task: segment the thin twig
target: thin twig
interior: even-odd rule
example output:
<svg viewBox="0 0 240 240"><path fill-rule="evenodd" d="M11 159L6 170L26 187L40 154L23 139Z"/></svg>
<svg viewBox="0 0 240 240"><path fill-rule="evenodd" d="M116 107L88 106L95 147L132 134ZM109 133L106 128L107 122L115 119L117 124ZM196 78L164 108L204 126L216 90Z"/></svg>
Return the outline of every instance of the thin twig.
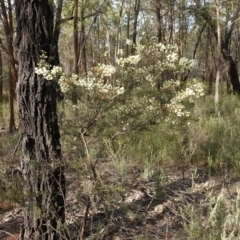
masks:
<svg viewBox="0 0 240 240"><path fill-rule="evenodd" d="M85 212L83 222L82 220L82 225L80 229L79 238L79 240L84 240L84 234L86 226L87 220L89 209L91 205L90 201L87 202L89 203L87 203Z"/></svg>

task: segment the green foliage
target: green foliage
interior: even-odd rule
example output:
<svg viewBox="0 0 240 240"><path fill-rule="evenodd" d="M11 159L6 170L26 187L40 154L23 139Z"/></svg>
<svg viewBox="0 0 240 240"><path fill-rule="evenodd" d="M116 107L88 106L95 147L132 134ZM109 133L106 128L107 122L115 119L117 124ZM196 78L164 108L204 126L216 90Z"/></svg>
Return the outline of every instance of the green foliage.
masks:
<svg viewBox="0 0 240 240"><path fill-rule="evenodd" d="M10 134L8 133L9 115L8 103L2 102L4 103L0 103L0 162L1 166L0 175L0 208L8 203L6 206L14 207L16 203L21 204L23 200L21 184L22 180L18 170L14 171L19 167L19 157L18 152L14 153L18 143L19 135L17 131ZM17 117L17 115L15 108L15 113Z"/></svg>
<svg viewBox="0 0 240 240"><path fill-rule="evenodd" d="M133 131L141 129L152 123L158 124L167 117L177 122L177 118L189 117L190 112L186 110L186 105L193 103L195 99L203 95L203 90L202 85L196 80L194 80L182 90L178 78L178 74L182 73L190 67L192 62L184 58L179 59L177 54L178 48L175 46L152 43L146 46L140 45L136 45L136 54L126 58L122 57L118 57L116 67L109 64L100 64L96 67L85 77L80 78L75 75L68 77L64 74L61 75L59 82L62 92L66 93L66 98L71 98L71 91L78 92L79 100L79 104L72 106L78 111L82 113L79 116L77 128L80 129L83 143L86 135L90 135L102 140L107 139L114 139L120 135ZM55 80L57 75L61 74L61 68L57 67L51 67L46 63L44 66L44 55L35 72L42 75L48 80ZM173 73L165 75L166 71ZM89 149L95 149L90 146ZM166 81L169 77L170 81ZM70 107L70 102L67 103Z"/></svg>
<svg viewBox="0 0 240 240"><path fill-rule="evenodd" d="M136 46L136 54L125 58L120 53L115 66L108 64L100 64L96 67L85 77L79 77L75 75L68 77L62 73L59 82L61 89L65 94L65 99L59 112L62 135L64 139L62 146L63 152L70 161L71 167L77 175L77 181L81 183L81 189L77 197L84 207L90 202L94 210L103 209L106 214L110 209L114 209L117 202L124 202L127 193L131 191L131 185L136 180L145 182L150 180L154 182L155 191L154 198L164 200L166 196L165 190L167 182L161 169L163 165L175 164L181 154L179 147L180 140L187 126L188 121L196 99L203 95L202 83L194 79L182 88L179 79L180 75L191 66L192 62L184 58L179 59L177 54L178 48L174 46L153 43L145 46L140 45ZM36 69L36 73L44 76L50 81L55 81L60 68L56 69L44 64L42 60ZM71 101L71 95L73 90L78 93L78 103L73 105ZM127 207L126 211L132 220L136 213Z"/></svg>
<svg viewBox="0 0 240 240"><path fill-rule="evenodd" d="M141 44L137 44L135 55L124 57L126 44L132 45L131 41L125 37L127 12L129 7L127 1L123 7L123 20L119 15L121 2L106 1L97 19L94 14L100 4L100 0L94 1L83 1L84 6L79 6L79 10L83 10L85 15L84 24L88 32L86 44L89 65L95 65L85 78L71 75L73 50L71 46L73 31L72 21L62 22L60 48L63 66L69 71L63 74L61 68L46 65L43 58L36 69L36 73L43 75L48 81L59 81L61 88L65 95L65 99L59 106L59 118L61 127L63 159L68 163L68 171L76 175L74 180L78 186L76 195L82 209L86 209L89 199L92 213L103 212L107 215L109 210L119 208L136 181L147 182L154 182L155 191L153 198L165 200L168 181L163 169L168 165L183 169L183 173L191 165L204 165L210 175L225 174L230 170L240 175L239 134L239 124L240 104L237 96L223 96L220 103L221 117L216 116L214 112L214 99L210 96L198 98L204 94L204 86L198 79L189 79L184 85L180 84L181 75L192 66L193 62L178 56L183 54L192 55L191 44L196 42L193 38L201 28L193 26L204 24L207 17L211 16L210 24L215 25L215 8L212 1L192 12L186 1L175 2L174 21L179 28L174 30L175 40L182 44L181 49L174 45L165 45L150 37L156 34L156 25L151 28L153 21L147 0L142 2L142 17L138 24L138 34ZM202 201L199 207L193 207L184 202L183 211L185 229L190 239L234 239L234 235L238 234L239 222L239 198L232 210L237 214L231 215L226 209L226 199L222 195L216 199L211 195ZM7 136L0 132L0 159L3 166L0 176L5 189L0 189L0 200L20 202L21 188L14 184L20 182L19 177L8 176L11 165L18 164L12 162L12 153L18 140L17 133ZM202 34L202 55L207 60L201 61L201 51L197 50L197 59L199 66L208 72L207 64L213 60L203 51L209 51L210 41L206 39L207 34ZM91 230L97 233L92 239L103 239L107 232L107 225L100 220ZM2 105L0 119L0 131L8 128L8 106ZM135 224L139 214L130 206L123 206L128 220ZM72 15L73 1L63 1L63 20ZM169 2L162 0L162 21L167 23ZM227 5L226 10L235 8L236 0L223 2ZM78 94L78 102L73 104L71 100L73 91ZM195 21L188 25L188 17L196 12ZM133 239L149 239L143 233ZM204 226L198 217L207 217L207 221ZM110 39L106 41L106 29L110 34ZM8 71L5 67L4 75L8 76ZM222 12L225 16L224 6L222 5ZM234 12L229 10L229 17ZM133 19L131 14L130 25ZM108 47L108 53L104 53ZM133 5L131 11L135 10ZM214 49L210 51L214 54Z"/></svg>
<svg viewBox="0 0 240 240"><path fill-rule="evenodd" d="M60 120L63 138L62 145L64 154L71 159L70 164L76 172L83 191L79 191L78 199L81 200L85 195L89 196L93 206L97 209L101 209L105 214L125 199L127 194L131 191L132 184L137 181L146 182L153 181L155 190L152 198L164 201L167 196L168 180L164 173L164 168L170 165L182 168L183 173L191 164L195 166L204 165L206 171L211 175L224 175L229 171L239 174L239 122L240 104L238 96L231 96L227 95L222 97L220 104L220 117L216 116L214 109L214 101L212 95L204 98L195 99L193 104L189 102L183 106L191 113L189 117L181 117L164 111L158 119L152 118L149 123L128 131L123 129L122 121L128 118L134 118L138 116L130 112L119 119L117 113L112 114L114 104L121 107L121 101L117 98L113 101L104 101L98 105L98 111L91 103L79 102L74 108L69 100L64 102L64 106L60 110ZM230 214L224 194L217 197L210 194L194 205L184 201L182 205L182 215L185 232L189 239L237 239L240 215L238 209L239 197ZM123 206L126 213L126 220L136 223L139 215L131 206ZM171 88L165 88L166 97L171 94ZM92 167L97 173L95 181L93 176ZM133 88L129 93L135 93ZM172 92L172 97L178 96ZM119 135L118 129L122 130ZM97 97L94 103L98 102ZM105 110L100 111L101 107ZM102 226L99 231L103 230Z"/></svg>
<svg viewBox="0 0 240 240"><path fill-rule="evenodd" d="M14 155L13 154L16 147L16 143L18 142L19 135L17 132L13 133L12 134L7 136L7 133L1 132L0 135L0 161L1 165L0 178L0 205L5 202L22 204L23 199L22 190L22 185L21 187L22 180L21 175L20 175L18 170L17 170L19 158L18 154Z"/></svg>
<svg viewBox="0 0 240 240"><path fill-rule="evenodd" d="M187 135L188 137L188 141L187 145L189 153L192 155L192 161L199 162L199 163L204 162L208 165L210 173L219 173L223 174L232 169L239 174L239 165L238 163L240 158L239 153L240 142L239 137L239 111L240 107L239 98L236 96L228 96L223 96L220 105L221 116L219 117L214 114L213 104L213 100L211 96L206 97L204 102L200 101L195 104L195 112L193 116L194 122L193 120L189 126Z"/></svg>
<svg viewBox="0 0 240 240"><path fill-rule="evenodd" d="M220 239L225 240L234 240L239 238L240 217L240 213L238 208L240 199L239 191L236 201L236 205L232 205L231 209L227 208L228 200L223 191L218 196L214 196L210 191L209 195L193 207L188 203L183 203L182 207L182 216L184 220L184 227L187 233L187 239L192 240L200 239L203 240L216 240Z"/></svg>
<svg viewBox="0 0 240 240"><path fill-rule="evenodd" d="M136 46L136 54L126 58L119 56L116 65L106 64L100 64L96 67L85 77L60 75L59 83L66 98L60 111L60 123L64 140L62 147L72 167L77 174L77 179L81 184L81 190L77 196L83 207L90 203L96 213L100 208L107 215L108 210L115 208L116 203L123 202L131 188L131 184L137 179L142 182L153 181L155 189L154 198L165 200L167 180L160 168L169 165L175 165L181 168L183 177L186 168L191 164L206 164L209 174L224 174L233 169L238 174L240 173L239 162L239 144L238 133L240 105L237 96L225 96L220 103L220 117L215 115L212 96L201 97L204 93L204 87L197 79L192 79L183 86L179 82L179 75L191 66L191 62L186 59L178 59L177 46L167 46L160 44L150 44L146 46ZM207 207L208 218L206 223L207 229L205 233L202 232L203 225L199 225L199 210L201 215L204 209L197 210L185 204L183 211L186 216L185 228L190 239L205 239L209 236L213 239L220 239L223 233L222 229L226 226L228 217L224 199L220 197ZM41 74L51 81L55 81L61 72L60 68L55 69L41 62L36 70L36 74ZM136 213L130 207L125 210L129 219L134 222L137 217ZM72 89L79 94L77 105L71 102ZM99 231L103 229L101 221ZM211 202L213 198L205 199Z"/></svg>

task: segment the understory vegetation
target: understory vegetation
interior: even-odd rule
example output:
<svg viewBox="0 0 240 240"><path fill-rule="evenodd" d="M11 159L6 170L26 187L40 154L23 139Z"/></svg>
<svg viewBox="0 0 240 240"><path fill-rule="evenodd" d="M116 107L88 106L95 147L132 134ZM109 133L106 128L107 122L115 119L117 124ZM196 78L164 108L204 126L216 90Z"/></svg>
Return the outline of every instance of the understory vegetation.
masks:
<svg viewBox="0 0 240 240"><path fill-rule="evenodd" d="M65 98L58 103L58 117L61 133L62 158L65 166L67 183L66 206L66 231L69 239L214 239L238 239L240 222L238 181L240 173L239 155L240 107L239 96L222 93L217 114L214 107L214 97L206 92L206 84L198 79L189 79L183 83L179 80L184 72L191 68L194 63L184 58L178 59L177 55L178 47L159 43L136 47L136 54L128 57L119 57L115 66L104 64L96 66L86 77L66 76L60 67L53 67L45 62L46 58L44 54L36 69L36 73L45 77L47 81L58 81ZM24 206L21 171L19 156L20 141L18 131L10 134L6 132L8 121L6 112L8 108L4 102L2 108L0 142L1 172L0 209L4 211Z"/></svg>
<svg viewBox="0 0 240 240"><path fill-rule="evenodd" d="M0 44L0 239L11 240L163 240L240 240L240 96L240 83L239 79L240 63L239 41L240 37L240 1L200 0L149 0L100 0L74 0L8 1L1 0L0 5L1 38Z"/></svg>

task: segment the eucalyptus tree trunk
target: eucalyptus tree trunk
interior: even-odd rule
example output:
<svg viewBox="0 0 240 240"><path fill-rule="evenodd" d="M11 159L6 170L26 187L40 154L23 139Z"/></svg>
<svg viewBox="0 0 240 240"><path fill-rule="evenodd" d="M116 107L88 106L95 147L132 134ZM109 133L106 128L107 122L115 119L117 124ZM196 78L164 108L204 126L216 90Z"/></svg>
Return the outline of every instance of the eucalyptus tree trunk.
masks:
<svg viewBox="0 0 240 240"><path fill-rule="evenodd" d="M64 169L61 158L60 136L57 115L57 103L56 105L57 92L56 83L53 81L48 81L41 76L34 73L43 50L47 56L47 61L51 63L55 62L56 53L54 48L53 27L53 6L50 5L48 0L15 0L17 27L16 45L18 49L19 59L19 80L17 86L17 94L19 115L21 134L21 168L24 180L23 183L25 203L24 219L24 223L21 230L20 239L25 240L39 239L44 240L51 240L64 239L65 207L64 203L65 193L65 180L63 171Z"/></svg>
<svg viewBox="0 0 240 240"><path fill-rule="evenodd" d="M167 20L168 22L168 44L173 44L173 4L174 4L172 0L168 0L168 8L167 12L168 18L167 16L168 20Z"/></svg>
<svg viewBox="0 0 240 240"><path fill-rule="evenodd" d="M220 17L220 13L219 0L215 0L216 13L217 25L217 43L218 47L217 62L216 83L215 81L215 113L218 114L219 114L219 87L220 77L221 59L221 34Z"/></svg>
<svg viewBox="0 0 240 240"><path fill-rule="evenodd" d="M229 49L230 42L232 35L234 28L235 30L235 25L239 16L240 6L240 1L237 1L236 4L235 8L235 12L231 15L230 21L231 23L229 29L225 28L225 36L221 38L221 53L224 60L225 61L226 71L228 75L229 80L231 83L233 91L233 93L238 94L240 94L240 83L236 64L231 55ZM212 31L212 32L218 42L218 36L216 24L217 24L211 16L211 13L208 11L204 11L200 12L199 10L200 8L196 6L195 10L196 9L197 13L201 15L208 23Z"/></svg>
<svg viewBox="0 0 240 240"><path fill-rule="evenodd" d="M15 93L14 83L12 77L12 73L13 72L9 71L9 81L8 79L9 87L9 124L8 129L11 134L15 129L15 124L14 107L14 91Z"/></svg>
<svg viewBox="0 0 240 240"><path fill-rule="evenodd" d="M162 18L163 13L162 15L162 4L161 0L155 0L155 9L157 24L157 33L158 43L163 42L163 35L162 37L163 33Z"/></svg>
<svg viewBox="0 0 240 240"><path fill-rule="evenodd" d="M87 74L87 63L86 46L86 42L85 25L85 0L81 0L80 16L80 36L79 40L80 48L77 50L79 51L78 55L79 59L78 60L78 64L80 67L80 73L83 77L84 76Z"/></svg>
<svg viewBox="0 0 240 240"><path fill-rule="evenodd" d="M13 132L15 129L14 105L14 101L15 93L17 78L17 71L15 65L14 53L13 42L13 25L12 12L12 8L11 1L9 0L6 2L2 0L0 0L1 13L1 17L5 34L6 36L6 41L7 55L9 70L9 132Z"/></svg>
<svg viewBox="0 0 240 240"><path fill-rule="evenodd" d="M61 16L63 5L63 0L57 0L55 4L55 6L56 6L54 10L55 14L55 22L53 32L53 37L52 50L51 50L54 54L54 58L52 60L52 64L54 65L58 65L60 64L58 48L58 43L61 27L61 25L62 21Z"/></svg>
<svg viewBox="0 0 240 240"><path fill-rule="evenodd" d="M137 37L137 33L138 17L140 12L141 0L135 0L134 9L134 15L133 30L132 39L133 43L131 51L133 54L135 51L135 49Z"/></svg>
<svg viewBox="0 0 240 240"><path fill-rule="evenodd" d="M117 27L117 36L116 41L115 54L115 58L117 58L119 51L121 47L120 46L121 40L120 42L122 30L121 27L122 22L122 18L125 2L125 0L122 0L119 7L119 13L118 17L119 17L116 27Z"/></svg>
<svg viewBox="0 0 240 240"><path fill-rule="evenodd" d="M3 80L2 76L3 70L2 57L2 53L0 49L0 103L2 103L3 99ZM1 105L0 107L1 109Z"/></svg>
<svg viewBox="0 0 240 240"><path fill-rule="evenodd" d="M9 66L11 74L11 79L13 86L14 91L12 92L14 93L18 76L17 75L17 71L15 65L14 53L13 40L13 36L14 32L13 28L13 24L12 7L11 2L12 1L8 0L6 4L5 1L1 0L0 0L1 12L1 16L3 24L4 30L6 37L6 43L8 59Z"/></svg>
<svg viewBox="0 0 240 240"><path fill-rule="evenodd" d="M223 58L225 62L226 70L228 78L228 80L232 85L232 89L234 94L240 94L240 84L239 77L236 64L232 57L230 53L230 45L232 34L236 26L235 26L237 21L239 17L240 6L240 2L238 1L237 1L235 6L235 12L230 16L232 17L227 17L228 22L224 23L228 25L230 21L231 23L229 29L225 28L225 34L224 41L222 41L222 51L221 51ZM228 89L227 89L229 93L229 87L227 84Z"/></svg>
<svg viewBox="0 0 240 240"><path fill-rule="evenodd" d="M229 81L231 82L234 95L235 94L240 94L240 85L238 73L236 64L233 59L229 52L226 48L222 48L222 54L224 61L225 59L225 64ZM228 91L229 93L229 88Z"/></svg>
<svg viewBox="0 0 240 240"><path fill-rule="evenodd" d="M78 0L74 0L74 9L73 13L74 21L74 35L73 33L74 37L74 73L77 75L79 75L79 69L78 65L79 55L79 45L78 28Z"/></svg>
<svg viewBox="0 0 240 240"><path fill-rule="evenodd" d="M130 39L130 26L131 10L131 0L129 0L128 3L127 15L126 26L127 24L126 29L126 39ZM129 46L130 45L126 44L126 53L125 57L128 57L129 55Z"/></svg>

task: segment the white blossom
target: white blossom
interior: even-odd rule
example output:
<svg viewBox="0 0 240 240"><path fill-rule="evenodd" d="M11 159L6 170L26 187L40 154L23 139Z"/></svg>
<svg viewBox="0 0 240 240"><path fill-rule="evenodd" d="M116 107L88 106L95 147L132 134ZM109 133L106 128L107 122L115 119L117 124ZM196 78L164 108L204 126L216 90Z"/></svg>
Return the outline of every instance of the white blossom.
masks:
<svg viewBox="0 0 240 240"><path fill-rule="evenodd" d="M44 52L41 56L41 58L37 66L34 70L37 75L42 75L45 79L49 81L52 80L58 76L61 75L62 71L62 68L58 66L55 66L51 67L51 65L45 61L47 57Z"/></svg>
<svg viewBox="0 0 240 240"><path fill-rule="evenodd" d="M133 45L133 41L129 39L127 39L126 42L127 45Z"/></svg>
<svg viewBox="0 0 240 240"><path fill-rule="evenodd" d="M185 110L187 109L186 108L183 103L186 101L190 102L190 103L194 102L194 100L200 97L205 95L204 88L203 84L195 79L193 79L187 86L184 90L178 92L175 97L171 100L170 104L167 104L168 109L179 117L188 117L190 116L190 112Z"/></svg>

